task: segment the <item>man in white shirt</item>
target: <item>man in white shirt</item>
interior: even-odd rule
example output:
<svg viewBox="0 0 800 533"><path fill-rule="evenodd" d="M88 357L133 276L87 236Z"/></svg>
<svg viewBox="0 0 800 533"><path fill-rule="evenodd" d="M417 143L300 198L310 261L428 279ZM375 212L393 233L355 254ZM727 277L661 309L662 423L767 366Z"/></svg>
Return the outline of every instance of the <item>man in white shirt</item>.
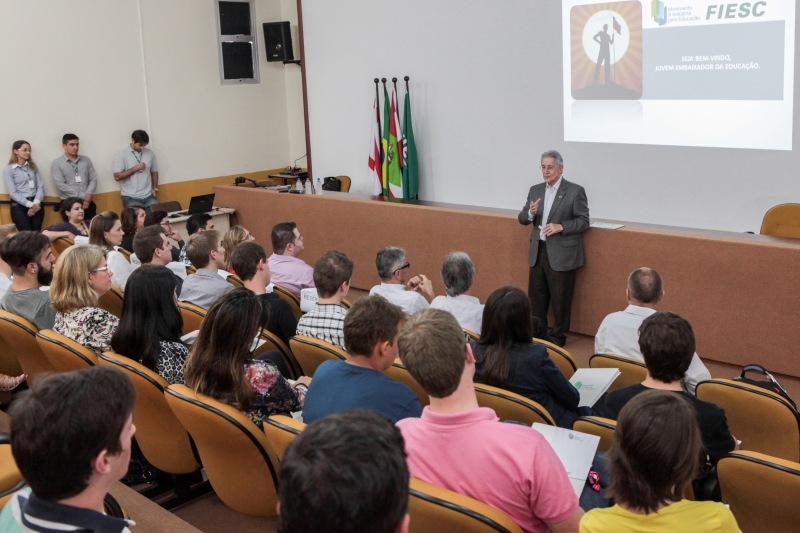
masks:
<svg viewBox="0 0 800 533"><path fill-rule="evenodd" d="M410 268L410 263L406 261L406 251L397 247L388 247L383 249L377 254L376 261L377 270L382 283L373 287L370 291L370 295L379 295L402 309L407 315L411 316L416 312L430 307L429 301L435 298L431 281L424 275L415 276L406 282L406 270Z"/></svg>
<svg viewBox="0 0 800 533"><path fill-rule="evenodd" d="M601 324L595 339L595 353L609 353L631 357L644 362L639 345L639 329L643 321L657 311L656 307L664 297L663 282L659 273L649 268L643 267L632 272L629 277L626 295L629 305L625 310L608 315ZM694 395L696 385L701 381L711 379L711 374L695 352L684 380L687 389Z"/></svg>
<svg viewBox="0 0 800 533"><path fill-rule="evenodd" d="M446 296L437 296L431 303L432 308L448 311L455 316L462 328L480 334L484 307L477 298L469 295L475 274L475 266L467 254L463 252L451 252L446 256L442 266L441 277L446 289Z"/></svg>

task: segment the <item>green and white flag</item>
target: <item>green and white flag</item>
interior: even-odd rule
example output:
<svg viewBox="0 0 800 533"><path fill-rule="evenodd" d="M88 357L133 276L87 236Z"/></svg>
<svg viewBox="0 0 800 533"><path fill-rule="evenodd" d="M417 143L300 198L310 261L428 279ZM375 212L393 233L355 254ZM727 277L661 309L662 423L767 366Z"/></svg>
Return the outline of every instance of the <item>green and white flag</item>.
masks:
<svg viewBox="0 0 800 533"><path fill-rule="evenodd" d="M404 102L403 139L403 198L416 198L419 192L419 177L417 153L413 131L410 104L410 98L407 90Z"/></svg>

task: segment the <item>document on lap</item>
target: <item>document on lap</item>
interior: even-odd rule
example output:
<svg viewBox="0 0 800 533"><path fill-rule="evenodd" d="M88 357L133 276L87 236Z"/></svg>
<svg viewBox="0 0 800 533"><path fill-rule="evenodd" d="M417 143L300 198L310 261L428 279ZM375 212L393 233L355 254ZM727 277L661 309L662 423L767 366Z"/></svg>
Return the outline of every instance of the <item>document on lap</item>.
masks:
<svg viewBox="0 0 800 533"><path fill-rule="evenodd" d="M616 378L621 374L618 368L582 368L577 370L568 381L579 391L580 396L579 407L587 406L592 407L598 400L609 388Z"/></svg>
<svg viewBox="0 0 800 533"><path fill-rule="evenodd" d="M585 484L590 470L600 441L600 437L540 423L533 423L532 428L542 434L553 449L564 467L577 496L580 497L582 491Z"/></svg>

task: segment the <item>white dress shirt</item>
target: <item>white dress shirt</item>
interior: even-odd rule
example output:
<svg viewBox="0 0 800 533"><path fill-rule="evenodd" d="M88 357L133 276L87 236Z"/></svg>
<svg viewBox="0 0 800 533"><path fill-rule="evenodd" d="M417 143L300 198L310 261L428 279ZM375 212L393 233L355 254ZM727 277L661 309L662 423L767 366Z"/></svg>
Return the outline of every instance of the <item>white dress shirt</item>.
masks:
<svg viewBox="0 0 800 533"><path fill-rule="evenodd" d="M595 353L608 353L631 357L644 362L638 343L639 336L638 331L644 319L655 313L656 309L630 305L623 311L613 313L605 317L599 328L595 340ZM701 381L711 379L710 373L695 352L684 380L689 390L694 394L696 385Z"/></svg>
<svg viewBox="0 0 800 533"><path fill-rule="evenodd" d="M426 309L431 306L424 297L419 293L406 290L405 286L401 284L388 284L382 283L373 287L370 291L370 295L379 295L383 297L391 303L401 308L409 317L418 311Z"/></svg>
<svg viewBox="0 0 800 533"><path fill-rule="evenodd" d="M481 330L484 305L480 303L478 298L463 294L455 297L447 296L437 296L431 303L429 307L447 311L454 315L462 328L480 334Z"/></svg>
<svg viewBox="0 0 800 533"><path fill-rule="evenodd" d="M559 177L558 181L553 186L547 185L546 186L544 199L542 223L543 228L547 223L552 206L563 177ZM540 241L546 241L546 237L540 230Z"/></svg>

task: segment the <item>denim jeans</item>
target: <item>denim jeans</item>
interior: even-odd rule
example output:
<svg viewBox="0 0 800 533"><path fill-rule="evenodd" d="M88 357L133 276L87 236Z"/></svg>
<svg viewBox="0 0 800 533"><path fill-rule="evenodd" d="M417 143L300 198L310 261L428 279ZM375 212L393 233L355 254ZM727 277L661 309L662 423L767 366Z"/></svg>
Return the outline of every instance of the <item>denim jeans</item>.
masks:
<svg viewBox="0 0 800 533"><path fill-rule="evenodd" d="M151 195L143 198L137 198L121 195L122 201L124 207L132 207L136 206L143 207L146 213L150 215L150 206L158 203L158 199L154 196Z"/></svg>

